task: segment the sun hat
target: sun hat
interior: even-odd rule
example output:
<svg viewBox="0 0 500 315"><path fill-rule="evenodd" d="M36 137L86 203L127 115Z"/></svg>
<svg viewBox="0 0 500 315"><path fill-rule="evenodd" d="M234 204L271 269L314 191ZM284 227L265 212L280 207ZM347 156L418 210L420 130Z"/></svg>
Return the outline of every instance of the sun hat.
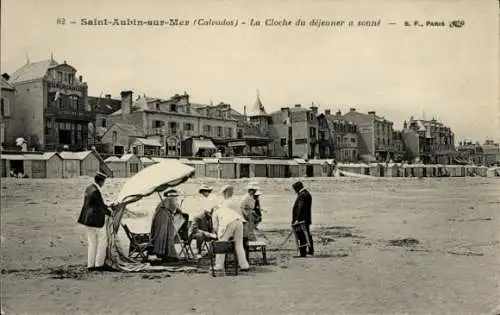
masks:
<svg viewBox="0 0 500 315"><path fill-rule="evenodd" d="M213 188L212 187L207 185L208 184L202 184L199 189L198 192L200 193L204 191L208 191L209 192L213 191Z"/></svg>
<svg viewBox="0 0 500 315"><path fill-rule="evenodd" d="M258 183L252 182L247 185L247 190L258 190L259 188L257 184Z"/></svg>
<svg viewBox="0 0 500 315"><path fill-rule="evenodd" d="M234 191L234 187L231 185L226 185L222 187L221 192L223 193L228 190L231 189Z"/></svg>
<svg viewBox="0 0 500 315"><path fill-rule="evenodd" d="M254 195L257 196L263 195L261 194L263 193L259 190L257 190Z"/></svg>

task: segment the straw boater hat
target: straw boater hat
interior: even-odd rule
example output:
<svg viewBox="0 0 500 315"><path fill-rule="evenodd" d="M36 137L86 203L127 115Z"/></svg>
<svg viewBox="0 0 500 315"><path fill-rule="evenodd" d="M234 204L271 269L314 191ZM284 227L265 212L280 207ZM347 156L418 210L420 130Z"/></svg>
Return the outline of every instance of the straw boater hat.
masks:
<svg viewBox="0 0 500 315"><path fill-rule="evenodd" d="M177 190L173 189L168 189L168 190L164 192L163 196L166 197L176 197L180 196L179 192Z"/></svg>
<svg viewBox="0 0 500 315"><path fill-rule="evenodd" d="M107 179L108 176L105 174L99 171L96 173L96 178L102 179L103 180Z"/></svg>
<svg viewBox="0 0 500 315"><path fill-rule="evenodd" d="M230 185L226 185L222 187L221 192L223 193L228 190L230 189L234 190L234 187Z"/></svg>
<svg viewBox="0 0 500 315"><path fill-rule="evenodd" d="M254 195L257 196L263 195L261 194L263 193L259 190L257 190Z"/></svg>
<svg viewBox="0 0 500 315"><path fill-rule="evenodd" d="M253 182L249 183L247 186L247 190L255 190L257 191L259 189L257 183Z"/></svg>
<svg viewBox="0 0 500 315"><path fill-rule="evenodd" d="M204 185L201 185L198 191L200 193L204 191L210 192L214 191L212 190L214 189L206 184L202 184Z"/></svg>

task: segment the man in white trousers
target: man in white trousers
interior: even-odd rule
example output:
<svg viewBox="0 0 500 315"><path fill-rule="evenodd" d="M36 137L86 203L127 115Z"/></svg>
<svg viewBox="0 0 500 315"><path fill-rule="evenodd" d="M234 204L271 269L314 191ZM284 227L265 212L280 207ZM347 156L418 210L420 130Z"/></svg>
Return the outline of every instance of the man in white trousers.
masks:
<svg viewBox="0 0 500 315"><path fill-rule="evenodd" d="M101 189L107 177L105 174L98 172L94 178L94 182L86 188L85 192L84 201L80 215L77 222L86 226L88 237L88 258L87 267L89 272L96 271L104 271L105 267L104 265L105 261L107 245L107 233L105 225L106 221L106 215L111 215L109 208L105 203L102 194Z"/></svg>
<svg viewBox="0 0 500 315"><path fill-rule="evenodd" d="M239 265L241 271L249 271L249 266L243 245L243 224L245 220L243 218L237 210L239 205L232 200L232 197L234 193L234 188L229 185L223 187L222 192L224 200L216 209L213 215L213 227L217 234L219 241L228 241L231 237L234 240L236 253ZM224 270L225 254L216 254L215 270L220 271Z"/></svg>

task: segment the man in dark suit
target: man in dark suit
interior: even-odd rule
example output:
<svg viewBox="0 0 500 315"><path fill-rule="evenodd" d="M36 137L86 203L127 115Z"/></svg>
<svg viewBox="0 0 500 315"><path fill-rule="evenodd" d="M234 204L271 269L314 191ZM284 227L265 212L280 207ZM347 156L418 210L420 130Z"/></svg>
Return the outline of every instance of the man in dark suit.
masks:
<svg viewBox="0 0 500 315"><path fill-rule="evenodd" d="M98 172L94 178L94 183L90 184L85 190L84 201L79 218L77 222L87 227L88 241L88 262L87 267L89 271L100 271L104 270L104 266L107 244L107 233L105 225L106 215L111 215L111 212L105 203L102 194L101 189L107 177L105 174Z"/></svg>
<svg viewBox="0 0 500 315"><path fill-rule="evenodd" d="M312 237L310 232L311 218L311 214L312 198L310 194L304 187L302 182L298 181L292 185L293 189L297 194L297 198L294 204L293 209L292 225L298 224L300 222L305 222L305 231L299 230L297 232L297 236L299 240L300 248L300 256L304 258L307 254L314 255L314 250ZM306 247L306 237L306 233L309 240L309 247Z"/></svg>
<svg viewBox="0 0 500 315"><path fill-rule="evenodd" d="M214 210L214 206L213 202L210 198L212 192L212 188L204 184L199 188L199 192L204 198L204 206L202 212L198 215L194 217L189 231L189 238L190 242L194 237L196 239L197 249L197 259L201 258L201 255L203 242L205 242L216 239L215 232L213 226L212 215Z"/></svg>

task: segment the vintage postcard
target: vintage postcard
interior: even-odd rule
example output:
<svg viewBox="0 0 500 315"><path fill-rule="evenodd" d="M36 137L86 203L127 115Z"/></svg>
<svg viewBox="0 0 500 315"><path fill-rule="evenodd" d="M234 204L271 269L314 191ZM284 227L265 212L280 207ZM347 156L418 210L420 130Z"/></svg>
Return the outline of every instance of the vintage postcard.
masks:
<svg viewBox="0 0 500 315"><path fill-rule="evenodd" d="M500 193L499 2L494 0L458 1L263 1L1 0L1 113L0 128L1 314L500 314Z"/></svg>

